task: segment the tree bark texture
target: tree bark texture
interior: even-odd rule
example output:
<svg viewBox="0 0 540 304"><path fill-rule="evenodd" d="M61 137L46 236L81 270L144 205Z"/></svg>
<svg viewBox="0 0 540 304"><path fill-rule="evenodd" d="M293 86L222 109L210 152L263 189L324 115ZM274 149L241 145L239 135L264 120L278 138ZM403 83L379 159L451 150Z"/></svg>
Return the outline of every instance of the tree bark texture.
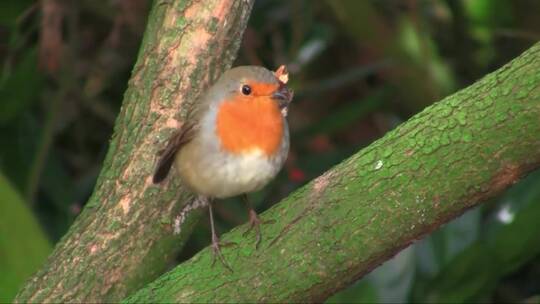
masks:
<svg viewBox="0 0 540 304"><path fill-rule="evenodd" d="M56 247L45 265L26 284L16 298L16 302L108 302L120 300L163 273L184 242L189 228L177 237L172 232L172 219L191 198L174 179L160 187L152 184L151 177L158 149L163 146L170 133L180 126L186 111L205 87L231 65L237 51L253 4L253 0L156 0L152 9L137 62L134 68L102 170L93 193L82 213Z"/></svg>
<svg viewBox="0 0 540 304"><path fill-rule="evenodd" d="M274 224L262 225L263 241L258 251L254 247L254 236L242 238L243 226L221 237L224 242L236 242L238 246L224 248L222 252L234 271L233 273L218 263L212 267L211 249L207 248L185 263L180 265L128 298L126 302L304 302L321 301L358 279L404 248L485 199L492 197L516 182L526 173L540 166L540 43L510 63L472 85L432 105L380 139L311 182L262 215L262 220L275 220Z"/></svg>

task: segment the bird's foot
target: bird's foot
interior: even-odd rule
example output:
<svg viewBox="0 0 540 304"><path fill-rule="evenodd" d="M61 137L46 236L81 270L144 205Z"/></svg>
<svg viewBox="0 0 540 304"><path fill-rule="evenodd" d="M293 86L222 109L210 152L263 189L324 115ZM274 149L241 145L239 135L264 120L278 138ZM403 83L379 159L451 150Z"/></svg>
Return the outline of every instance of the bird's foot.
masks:
<svg viewBox="0 0 540 304"><path fill-rule="evenodd" d="M226 261L221 251L221 248L224 247L236 246L237 244L233 242L221 242L218 236L214 234L212 236L212 242L211 246L212 252L212 268L218 258L224 266L233 273L233 269L230 266Z"/></svg>
<svg viewBox="0 0 540 304"><path fill-rule="evenodd" d="M249 224L248 228L244 231L243 236L245 237L251 230L255 229L256 231L256 249L258 249L262 239L262 236L260 226L262 224L269 224L275 222L274 220L262 221L258 216L254 209L250 208L248 212L249 212Z"/></svg>

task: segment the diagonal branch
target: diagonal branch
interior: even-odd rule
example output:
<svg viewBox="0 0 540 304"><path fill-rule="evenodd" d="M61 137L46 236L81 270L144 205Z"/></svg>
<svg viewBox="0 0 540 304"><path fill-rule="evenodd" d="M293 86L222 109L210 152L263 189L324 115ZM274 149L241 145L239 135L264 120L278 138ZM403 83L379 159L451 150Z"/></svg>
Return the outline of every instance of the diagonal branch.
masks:
<svg viewBox="0 0 540 304"><path fill-rule="evenodd" d="M57 246L44 267L27 282L16 298L16 302L108 302L117 301L159 276L173 259L188 235L190 220L180 236L173 236L171 223L176 212L192 198L174 180L164 186L164 190L153 185L151 178L156 152L170 133L181 125L182 115L208 83L231 65L237 51L254 0L156 0L150 16L141 49L124 100L121 112L117 120L107 156L93 194L84 210Z"/></svg>
<svg viewBox="0 0 540 304"><path fill-rule="evenodd" d="M223 236L223 240L238 243L238 247L224 249L224 255L234 270L233 274L219 264L211 268L211 253L208 248L128 298L128 302L319 302L367 273L408 245L482 201L499 193L519 180L524 174L540 166L540 42L507 65L457 93L427 108L396 129L291 195L282 202L263 214L262 220L275 219L277 223L263 226L264 239L260 249L255 251L253 239L243 239L240 227Z"/></svg>

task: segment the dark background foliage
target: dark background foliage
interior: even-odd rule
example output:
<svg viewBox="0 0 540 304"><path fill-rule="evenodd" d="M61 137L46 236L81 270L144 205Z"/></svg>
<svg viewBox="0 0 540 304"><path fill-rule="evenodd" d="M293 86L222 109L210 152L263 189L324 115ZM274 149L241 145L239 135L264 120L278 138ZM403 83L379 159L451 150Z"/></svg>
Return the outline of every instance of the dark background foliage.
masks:
<svg viewBox="0 0 540 304"><path fill-rule="evenodd" d="M289 115L292 137L292 148L285 167L276 180L262 191L249 195L259 211L264 210L295 189L368 144L428 105L482 77L518 55L540 38L540 1L532 0L365 0L315 1L257 0L235 65L247 64L262 65L273 69L282 64L288 64L296 96ZM81 210L93 189L141 40L151 3L147 0L74 1L50 0L38 2L27 0L2 0L0 4L0 260L0 301L10 300L20 285L41 263ZM539 302L540 293L540 175L537 171L500 197L469 212L403 252L346 290L332 297L329 302L479 301L500 302ZM217 206L219 230L225 231L245 221L246 213L239 199L230 199ZM177 261L185 260L210 242L208 220L202 220Z"/></svg>

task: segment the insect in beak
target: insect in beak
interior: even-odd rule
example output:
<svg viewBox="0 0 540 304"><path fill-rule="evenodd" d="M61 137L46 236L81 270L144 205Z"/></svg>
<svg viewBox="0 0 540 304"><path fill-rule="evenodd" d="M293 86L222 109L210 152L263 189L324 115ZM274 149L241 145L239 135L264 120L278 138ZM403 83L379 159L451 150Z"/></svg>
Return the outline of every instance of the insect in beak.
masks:
<svg viewBox="0 0 540 304"><path fill-rule="evenodd" d="M288 88L287 86L283 85L281 85L278 90L274 92L271 96L274 100L278 102L280 109L283 109L287 107L290 103L293 97L293 91Z"/></svg>
<svg viewBox="0 0 540 304"><path fill-rule="evenodd" d="M286 66L282 65L274 72L275 77L276 77L280 84L279 89L272 94L272 99L278 102L279 107L283 116L286 117L288 113L288 107L292 100L293 96L293 91L286 86L289 78L289 74Z"/></svg>

